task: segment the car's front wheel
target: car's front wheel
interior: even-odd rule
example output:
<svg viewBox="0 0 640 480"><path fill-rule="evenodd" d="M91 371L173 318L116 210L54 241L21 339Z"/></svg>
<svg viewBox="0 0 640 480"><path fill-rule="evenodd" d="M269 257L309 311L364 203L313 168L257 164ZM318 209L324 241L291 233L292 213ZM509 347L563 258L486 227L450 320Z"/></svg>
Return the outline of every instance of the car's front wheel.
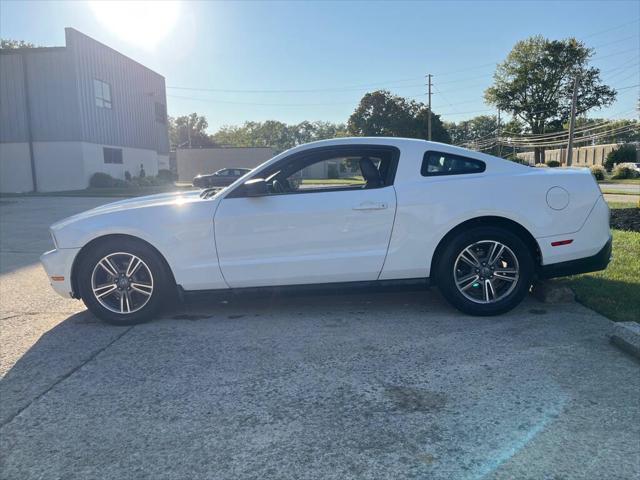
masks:
<svg viewBox="0 0 640 480"><path fill-rule="evenodd" d="M505 229L492 227L480 227L465 231L453 239L444 249L437 265L436 279L441 292L450 303L463 312L473 315L495 315L507 312L519 304L529 291L534 273L534 264L532 252L519 236Z"/></svg>
<svg viewBox="0 0 640 480"><path fill-rule="evenodd" d="M154 250L134 240L124 239L102 242L94 247L82 258L78 273L78 283L80 295L88 309L99 318L110 323L120 325L130 325L150 320L159 310L168 290L168 278L161 258Z"/></svg>

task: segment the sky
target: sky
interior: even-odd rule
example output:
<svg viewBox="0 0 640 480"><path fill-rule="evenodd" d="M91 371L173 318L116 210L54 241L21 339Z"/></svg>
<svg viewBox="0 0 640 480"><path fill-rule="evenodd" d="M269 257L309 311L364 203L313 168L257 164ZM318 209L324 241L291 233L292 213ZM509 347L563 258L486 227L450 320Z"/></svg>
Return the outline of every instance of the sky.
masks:
<svg viewBox="0 0 640 480"><path fill-rule="evenodd" d="M496 63L503 60L516 42L538 33L555 40L574 36L596 50L592 64L602 70L602 80L619 90L617 102L607 109L592 112L590 116L613 118L638 118L635 109L640 93L640 1L561 1L333 2L207 2L203 1L139 2L0 1L0 37L25 40L41 46L64 46L64 27L73 27L142 63L166 77L168 112L173 116L196 112L206 116L211 133L224 125L236 125L248 121L279 120L290 124L310 119L345 123L364 93L383 88L412 99L426 101L426 73L433 74L433 110L446 121L459 121L483 114L495 114L495 110L483 102L483 92L491 83Z"/></svg>

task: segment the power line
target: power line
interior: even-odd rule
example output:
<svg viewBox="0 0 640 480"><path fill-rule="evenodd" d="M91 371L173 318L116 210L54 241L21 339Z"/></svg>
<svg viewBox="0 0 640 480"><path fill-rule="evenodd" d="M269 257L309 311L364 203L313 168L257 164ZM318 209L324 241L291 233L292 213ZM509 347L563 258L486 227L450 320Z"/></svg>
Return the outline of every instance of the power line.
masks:
<svg viewBox="0 0 640 480"><path fill-rule="evenodd" d="M554 147L562 146L566 145L566 139L552 141L538 142L529 142L527 143L514 141L514 139L507 137L494 137L484 141L471 141L458 145L485 149L489 146L499 143L504 145L522 148L531 148ZM638 131L638 125L627 125L587 135L583 135L574 139L574 143L583 143L624 133Z"/></svg>
<svg viewBox="0 0 640 480"><path fill-rule="evenodd" d="M640 84L637 84L633 85L624 87L616 88L616 90L621 91L619 90L624 90L634 88L640 86Z"/></svg>
<svg viewBox="0 0 640 480"><path fill-rule="evenodd" d="M567 131L542 134L524 134L516 132L502 131L502 135L497 136L503 138L508 138L511 144L518 142L543 144L547 142L564 142L568 135ZM606 120L601 122L576 128L575 133L583 136L588 132L610 127L619 122L615 120ZM494 142L498 139L494 136L496 130L493 131L487 135L464 142L458 145L475 145ZM610 115L613 117L624 115L636 109L623 110ZM634 124L615 128L640 128L640 124L634 123Z"/></svg>
<svg viewBox="0 0 640 480"><path fill-rule="evenodd" d="M621 24L610 28L583 36L580 38L589 38L611 31L616 30L622 27L630 25L636 23L640 22L640 18L639 18L632 21Z"/></svg>

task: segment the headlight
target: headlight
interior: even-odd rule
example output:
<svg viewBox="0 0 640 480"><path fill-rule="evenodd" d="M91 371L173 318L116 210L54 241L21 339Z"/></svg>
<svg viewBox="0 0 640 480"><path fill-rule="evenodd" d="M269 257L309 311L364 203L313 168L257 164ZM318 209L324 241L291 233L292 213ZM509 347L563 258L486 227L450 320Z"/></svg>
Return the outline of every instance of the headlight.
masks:
<svg viewBox="0 0 640 480"><path fill-rule="evenodd" d="M50 230L50 233L54 246L55 249L58 249L58 246L56 238L53 232L53 231Z"/></svg>

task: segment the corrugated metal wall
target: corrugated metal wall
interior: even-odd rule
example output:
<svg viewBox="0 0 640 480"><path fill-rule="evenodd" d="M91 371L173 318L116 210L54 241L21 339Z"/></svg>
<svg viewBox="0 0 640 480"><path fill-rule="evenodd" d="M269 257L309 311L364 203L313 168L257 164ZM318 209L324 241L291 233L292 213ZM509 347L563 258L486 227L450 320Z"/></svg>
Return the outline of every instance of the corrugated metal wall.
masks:
<svg viewBox="0 0 640 480"><path fill-rule="evenodd" d="M109 145L119 145L137 148L153 149L162 154L169 154L169 145L166 124L155 121L155 103L159 102L166 106L165 82L163 77L114 50L72 29L66 29L67 48L75 63L77 87L84 140L90 142ZM112 109L98 108L95 103L94 86L94 78L110 84L111 89Z"/></svg>
<svg viewBox="0 0 640 480"><path fill-rule="evenodd" d="M78 141L82 140L75 80L71 59L64 47L48 48L23 49L5 52L0 55L1 66L0 71L0 142L27 142L28 132L25 95L27 83L29 91L29 107L33 141Z"/></svg>
<svg viewBox="0 0 640 480"><path fill-rule="evenodd" d="M17 54L0 54L0 142L10 143L11 142L27 142L27 120L25 106L22 56Z"/></svg>
<svg viewBox="0 0 640 480"><path fill-rule="evenodd" d="M77 95L74 86L75 81L71 59L65 49L37 50L24 54L27 65L28 84L29 88L32 133L34 141L81 141L81 134Z"/></svg>
<svg viewBox="0 0 640 480"><path fill-rule="evenodd" d="M25 108L25 88L22 62L26 60L29 89L33 141L83 141L101 144L154 150L166 156L169 151L167 124L155 120L155 102L166 105L165 81L162 76L108 47L73 29L65 29L67 47L28 49L0 53L0 142L27 142L27 118ZM99 108L95 104L94 78L111 84L112 109Z"/></svg>

